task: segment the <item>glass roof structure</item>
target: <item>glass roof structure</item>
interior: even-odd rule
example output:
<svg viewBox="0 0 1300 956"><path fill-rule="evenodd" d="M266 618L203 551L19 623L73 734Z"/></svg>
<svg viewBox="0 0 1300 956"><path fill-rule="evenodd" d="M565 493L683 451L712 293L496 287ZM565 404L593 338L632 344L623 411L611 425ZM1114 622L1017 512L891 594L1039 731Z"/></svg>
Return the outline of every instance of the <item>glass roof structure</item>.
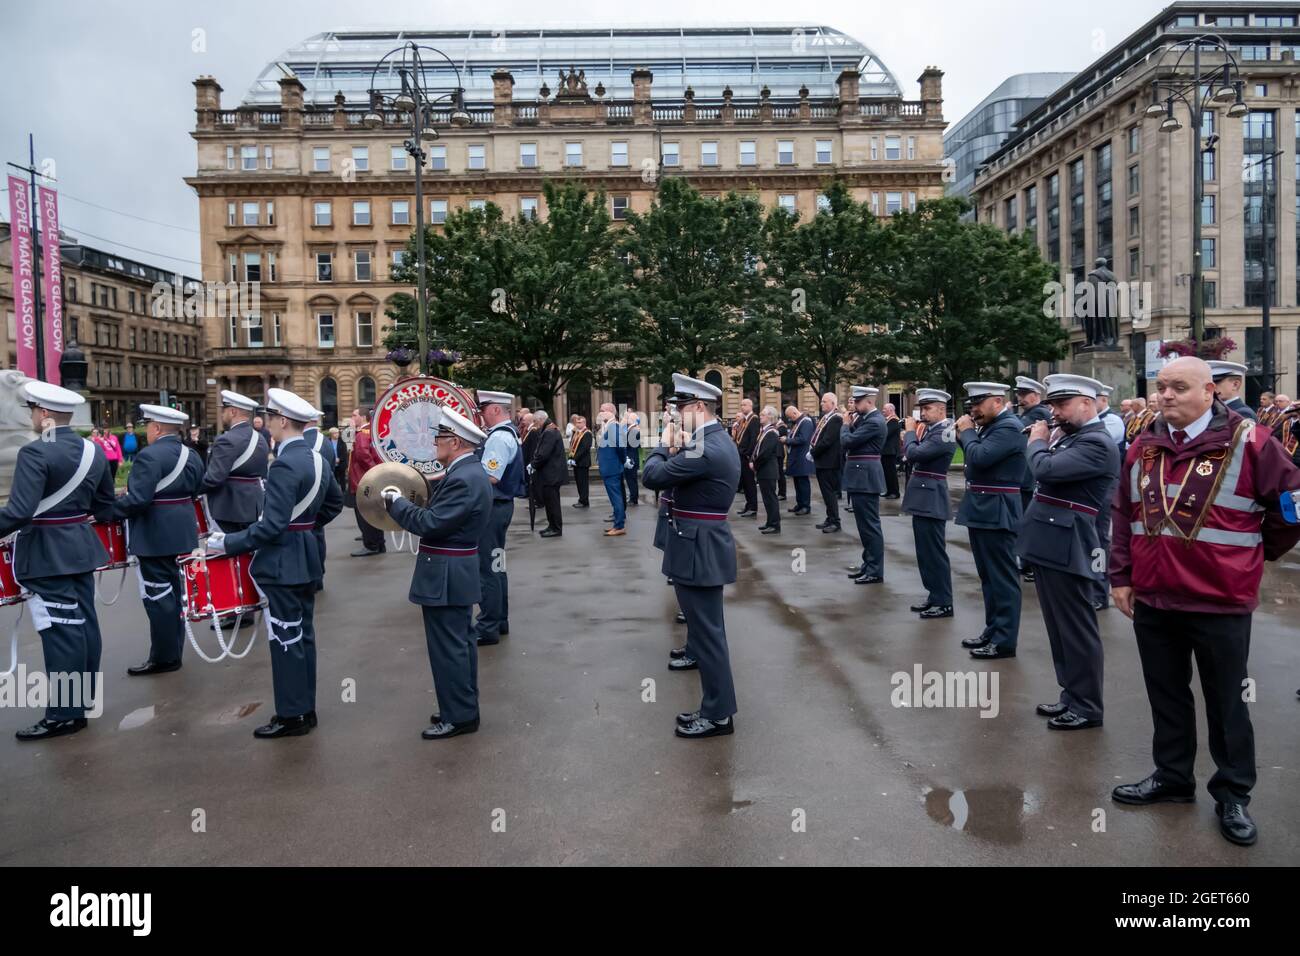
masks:
<svg viewBox="0 0 1300 956"><path fill-rule="evenodd" d="M756 100L766 84L774 102L797 101L800 87L806 85L813 100L837 97L836 78L847 67L860 71L860 96L902 98L898 80L873 51L857 40L828 26L791 23L768 25L606 27L482 28L393 31L337 31L317 34L290 48L263 70L244 99L245 106L272 106L280 103L279 79L293 74L304 84L307 105L332 106L334 95L341 91L350 103L364 103L376 62L392 49L410 41L442 51L455 66L431 52L423 51L427 85L435 90L455 87L457 69L469 103L491 104L493 71L508 69L515 79L514 100L535 101L544 82L555 92L560 70L581 69L592 93L600 82L611 100L628 100L632 98L631 71L642 66L653 72L653 97L656 102L680 101L688 85L694 89L697 102L717 101L728 85L737 100ZM374 84L381 89L395 89L400 82L395 70L401 59L396 54L385 63Z"/></svg>

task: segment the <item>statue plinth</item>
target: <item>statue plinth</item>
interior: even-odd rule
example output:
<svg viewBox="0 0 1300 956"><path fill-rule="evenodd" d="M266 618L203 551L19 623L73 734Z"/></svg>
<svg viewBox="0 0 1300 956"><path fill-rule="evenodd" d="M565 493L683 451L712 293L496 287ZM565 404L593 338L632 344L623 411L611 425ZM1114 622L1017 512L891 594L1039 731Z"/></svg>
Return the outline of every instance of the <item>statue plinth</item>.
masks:
<svg viewBox="0 0 1300 956"><path fill-rule="evenodd" d="M1135 368L1133 360L1124 350L1116 348L1080 349L1069 362L1069 372L1096 379L1114 390L1110 396L1110 406L1117 408L1120 402L1135 395Z"/></svg>

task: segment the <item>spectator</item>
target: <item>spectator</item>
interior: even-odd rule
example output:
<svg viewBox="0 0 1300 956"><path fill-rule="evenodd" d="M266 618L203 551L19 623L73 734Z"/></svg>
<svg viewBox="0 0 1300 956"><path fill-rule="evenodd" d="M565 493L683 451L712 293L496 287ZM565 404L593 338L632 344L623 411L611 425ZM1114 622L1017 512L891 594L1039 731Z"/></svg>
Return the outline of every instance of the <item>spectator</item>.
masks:
<svg viewBox="0 0 1300 956"><path fill-rule="evenodd" d="M127 423L121 445L122 454L125 461L130 462L132 461L139 447L138 439L135 431L135 427L133 423Z"/></svg>

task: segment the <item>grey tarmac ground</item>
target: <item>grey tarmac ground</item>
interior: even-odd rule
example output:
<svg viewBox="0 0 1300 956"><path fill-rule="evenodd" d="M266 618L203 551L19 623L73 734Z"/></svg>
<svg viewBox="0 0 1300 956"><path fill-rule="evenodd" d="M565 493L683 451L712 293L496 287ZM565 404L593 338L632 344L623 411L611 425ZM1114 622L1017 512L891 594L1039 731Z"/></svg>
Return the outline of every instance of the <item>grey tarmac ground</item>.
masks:
<svg viewBox="0 0 1300 956"><path fill-rule="evenodd" d="M859 552L852 533L824 535L812 528L820 517L786 518L782 535L759 537L754 519L734 519L741 578L727 593L727 625L740 706L736 736L706 741L676 740L673 714L698 706L698 676L666 671L667 651L684 637L651 540L655 510L649 502L630 512L627 537L601 538L608 505L594 485L590 510L572 509L572 486L565 488L563 537L547 541L528 534L526 508L518 508L509 535L512 634L480 655L482 728L478 734L436 743L419 738L434 702L418 609L406 602L411 556L350 559L356 527L348 510L330 527L328 575L317 605L320 728L306 737L264 742L250 734L273 710L266 639L245 660L206 665L188 649L183 670L154 678L127 678L125 668L146 656L145 618L131 578L119 603L103 608L105 712L85 733L41 745L18 744L10 732L40 716L27 709L0 709L0 864L517 864L1294 865L1300 862L1300 626L1300 554L1268 569L1252 653L1259 780L1252 805L1262 836L1254 849L1233 847L1219 836L1205 783L1212 770L1201 716L1197 804L1135 809L1112 805L1109 789L1150 771L1150 719L1130 623L1114 608L1103 613L1107 709L1103 730L1050 733L1032 707L1058 694L1037 600L1027 588L1019 657L978 666L957 643L983 626L979 590L964 528L948 527L959 607L955 619L921 624L906 608L921 597L908 520L885 501L886 584L856 587L843 573ZM891 706L892 674L924 670L997 670L1001 712L986 719L975 709L908 709ZM38 668L40 647L29 622L24 625L20 659ZM344 680L355 679L356 702L341 701ZM642 702L644 680L654 680L656 702ZM795 549L804 549L806 572L794 574ZM207 830L192 830L200 808Z"/></svg>

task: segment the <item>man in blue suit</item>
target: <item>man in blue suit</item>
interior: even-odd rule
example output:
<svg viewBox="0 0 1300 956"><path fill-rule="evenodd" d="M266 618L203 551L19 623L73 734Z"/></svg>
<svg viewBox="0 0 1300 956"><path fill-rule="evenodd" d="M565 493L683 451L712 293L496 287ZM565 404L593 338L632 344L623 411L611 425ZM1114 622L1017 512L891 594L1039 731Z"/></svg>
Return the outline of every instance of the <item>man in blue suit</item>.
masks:
<svg viewBox="0 0 1300 956"><path fill-rule="evenodd" d="M85 401L79 394L41 381L27 381L23 387L34 433L40 436L19 449L8 503L0 512L0 538L17 531L12 554L14 577L28 592L33 621L41 639L45 670L51 684L51 695L44 719L15 733L19 741L39 741L78 732L87 726L86 711L95 696L102 646L95 605L93 572L108 561L108 554L88 522L91 515L98 521L111 520L114 498L113 478L102 449L79 436L70 424L74 410ZM64 688L73 699L62 698Z"/></svg>
<svg viewBox="0 0 1300 956"><path fill-rule="evenodd" d="M342 493L322 455L313 450L303 438L305 426L321 414L302 398L287 390L272 388L267 392L267 422L276 445L276 458L268 470L264 509L261 518L245 530L229 534L214 532L206 541L209 551L234 555L256 551L250 567L252 577L268 601L267 618L276 711L269 722L253 731L256 738L267 739L308 734L316 725L316 654L313 601L324 570L315 531L335 518L342 509Z"/></svg>
<svg viewBox="0 0 1300 956"><path fill-rule="evenodd" d="M689 438L674 422L667 425L659 445L650 452L643 471L643 482L649 490L672 490L673 500L662 569L672 580L680 606L687 620L687 643L684 655L670 660L669 669L677 671L699 669L703 696L699 710L677 714L677 736L695 739L734 734L735 695L725 631L723 586L736 580L736 548L727 519L741 473L741 460L735 441L716 418L722 390L702 381L674 372L673 380L676 405Z"/></svg>
<svg viewBox="0 0 1300 956"><path fill-rule="evenodd" d="M625 501L623 488L624 472L628 465L625 428L618 422L616 409L611 403L601 405L597 420L600 425L600 430L596 440L598 470L611 503L613 514L613 526L604 532L605 536L625 536Z"/></svg>
<svg viewBox="0 0 1300 956"><path fill-rule="evenodd" d="M917 391L917 405L926 427L919 439L916 419L910 417L905 421L904 458L911 470L900 509L902 513L911 515L918 568L927 594L925 601L909 608L923 619L948 618L953 617L953 595L950 564L946 549L946 525L952 514L947 478L949 466L956 450L955 430L947 415L947 404L951 399L950 393L937 389L923 388Z"/></svg>
<svg viewBox="0 0 1300 956"><path fill-rule="evenodd" d="M420 507L389 488L382 491L388 514L408 531L421 537L409 593L410 602L421 606L428 652L439 708L430 718L431 725L422 732L423 739L438 740L478 731L480 722L477 676L477 646L472 607L482 599L478 548L492 519L493 486L475 452L488 436L475 425L451 409L441 407L436 422L436 458L444 467L443 476L433 483L428 507Z"/></svg>
<svg viewBox="0 0 1300 956"><path fill-rule="evenodd" d="M1016 533L1022 516L1021 483L1024 475L1026 439L1020 422L1007 403L1007 384L969 381L963 385L969 397L970 411L956 420L957 439L965 455L966 490L958 510L957 523L968 528L972 553L981 582L985 612L985 626L980 635L961 641L973 657L985 659L1015 657L1018 637L1021 597L1015 550Z"/></svg>
<svg viewBox="0 0 1300 956"><path fill-rule="evenodd" d="M847 495L849 507L854 515L863 550L860 563L849 567L849 575L856 584L875 584L883 582L884 560L884 545L879 513L880 496L886 491L886 484L880 459L887 433L887 425L881 412L875 408L876 388L865 386L852 386L853 418L841 426L841 445L846 455L841 486Z"/></svg>
<svg viewBox="0 0 1300 956"><path fill-rule="evenodd" d="M197 522L193 503L203 480L204 464L199 455L180 440L189 417L184 413L164 406L141 404L141 412L146 421L147 444L138 452L127 482L126 493L116 501L113 516L127 520L129 552L138 558L140 592L150 627L150 651L146 662L127 669L130 676L146 676L179 670L185 638L181 607L182 580L176 557L192 552L197 544Z"/></svg>
<svg viewBox="0 0 1300 956"><path fill-rule="evenodd" d="M811 513L811 479L815 474L816 468L809 454L815 425L812 419L795 406L791 405L785 410L789 425L788 433L780 440L787 446L786 473L793 481L795 492L795 506L788 511L794 515L806 515Z"/></svg>

